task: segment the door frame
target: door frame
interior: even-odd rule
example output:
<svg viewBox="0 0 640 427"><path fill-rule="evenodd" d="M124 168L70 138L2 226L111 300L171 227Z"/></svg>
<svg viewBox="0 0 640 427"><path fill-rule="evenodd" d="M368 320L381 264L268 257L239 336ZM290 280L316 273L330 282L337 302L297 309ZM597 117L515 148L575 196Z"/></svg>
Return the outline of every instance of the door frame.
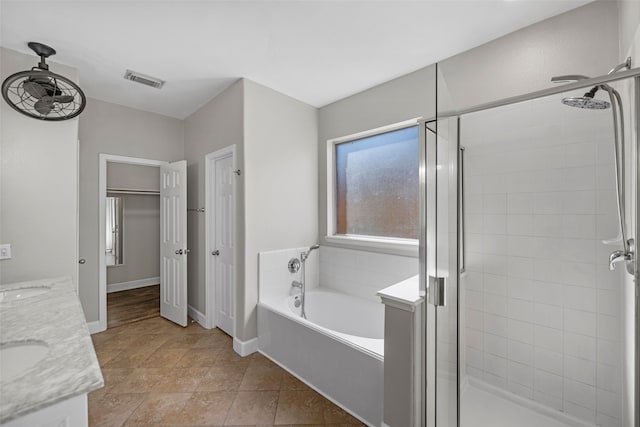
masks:
<svg viewBox="0 0 640 427"><path fill-rule="evenodd" d="M205 155L205 260L205 294L206 328L213 328L217 326L216 317L216 301L215 297L216 291L215 274L215 260L210 256L214 243L213 233L215 233L215 199L214 195L215 189L215 161L231 155L233 171L237 171L237 166L236 145L233 144ZM234 238L233 264L235 269L233 277L233 291L234 311L237 307L237 221L234 221L234 230L233 234ZM237 215L237 187L236 182L234 179L232 193L233 200L232 209L232 214L235 219ZM233 327L233 337L235 340L236 330L236 323L234 320Z"/></svg>
<svg viewBox="0 0 640 427"><path fill-rule="evenodd" d="M107 163L121 163L148 166L155 166L159 167L170 162L166 161L99 153L99 184L98 188L99 200L99 224L98 228L99 240L98 250L99 254L99 319L98 317L99 328L97 332L101 332L107 330L107 269L104 255L106 248L106 237L104 231L106 224L106 216L107 178Z"/></svg>

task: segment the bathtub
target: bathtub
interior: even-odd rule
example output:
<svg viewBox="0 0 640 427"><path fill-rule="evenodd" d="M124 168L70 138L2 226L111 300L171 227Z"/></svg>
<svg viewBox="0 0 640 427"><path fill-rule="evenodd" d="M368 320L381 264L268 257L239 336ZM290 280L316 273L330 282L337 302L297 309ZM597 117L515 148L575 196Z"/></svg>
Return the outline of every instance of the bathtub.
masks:
<svg viewBox="0 0 640 427"><path fill-rule="evenodd" d="M275 297L261 301L258 306L258 345L260 352L273 360L329 399L368 425L377 427L382 424L384 345L384 305L323 288L317 288L306 293L306 320L300 317L300 308L295 307L296 296Z"/></svg>

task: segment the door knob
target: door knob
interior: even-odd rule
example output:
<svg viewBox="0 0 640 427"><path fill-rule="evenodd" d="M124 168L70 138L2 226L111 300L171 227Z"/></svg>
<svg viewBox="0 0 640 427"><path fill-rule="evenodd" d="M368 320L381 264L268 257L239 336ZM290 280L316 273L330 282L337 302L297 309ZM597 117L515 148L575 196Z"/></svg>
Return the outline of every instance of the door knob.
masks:
<svg viewBox="0 0 640 427"><path fill-rule="evenodd" d="M219 250L215 250L211 252L211 255L216 256L218 256L220 254Z"/></svg>
<svg viewBox="0 0 640 427"><path fill-rule="evenodd" d="M175 254L180 255L184 254L183 253L183 250L181 249L178 250L177 251L176 249Z"/></svg>
<svg viewBox="0 0 640 427"><path fill-rule="evenodd" d="M77 262L79 262L79 264L85 264L86 262L86 260L85 259L81 259Z"/></svg>

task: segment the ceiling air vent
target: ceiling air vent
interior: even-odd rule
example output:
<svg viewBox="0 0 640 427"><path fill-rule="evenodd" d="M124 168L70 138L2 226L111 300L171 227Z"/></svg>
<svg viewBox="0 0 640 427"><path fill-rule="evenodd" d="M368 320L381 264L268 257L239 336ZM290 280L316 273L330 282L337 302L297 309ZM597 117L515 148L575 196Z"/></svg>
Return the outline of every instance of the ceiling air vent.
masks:
<svg viewBox="0 0 640 427"><path fill-rule="evenodd" d="M156 88L161 89L165 83L163 80L133 71L127 69L124 76L125 79Z"/></svg>

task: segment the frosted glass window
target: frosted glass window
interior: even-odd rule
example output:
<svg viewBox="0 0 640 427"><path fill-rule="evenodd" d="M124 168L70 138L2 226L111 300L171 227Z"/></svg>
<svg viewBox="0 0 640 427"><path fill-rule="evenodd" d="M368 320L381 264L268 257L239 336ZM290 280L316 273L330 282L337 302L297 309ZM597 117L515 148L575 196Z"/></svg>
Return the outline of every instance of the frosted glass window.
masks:
<svg viewBox="0 0 640 427"><path fill-rule="evenodd" d="M336 173L336 230L338 235L359 235L380 237L418 239L419 233L418 211L419 167L418 142L418 126L413 126L342 143L335 145Z"/></svg>

